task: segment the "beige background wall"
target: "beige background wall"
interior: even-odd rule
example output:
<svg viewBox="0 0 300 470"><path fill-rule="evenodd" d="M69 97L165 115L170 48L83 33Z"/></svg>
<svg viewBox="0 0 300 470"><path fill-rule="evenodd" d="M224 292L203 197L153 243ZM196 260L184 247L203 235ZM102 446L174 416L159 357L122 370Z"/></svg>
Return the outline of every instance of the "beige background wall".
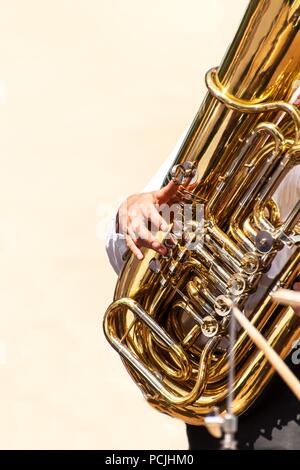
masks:
<svg viewBox="0 0 300 470"><path fill-rule="evenodd" d="M116 278L107 261L103 244L102 230L105 217L121 197L140 190L170 151L181 133L195 113L204 93L204 73L210 67L219 63L239 23L247 0L0 0L0 313L0 448L128 448L187 448L184 425L160 414L147 405L125 371L117 356L102 337L101 317L112 296Z"/></svg>

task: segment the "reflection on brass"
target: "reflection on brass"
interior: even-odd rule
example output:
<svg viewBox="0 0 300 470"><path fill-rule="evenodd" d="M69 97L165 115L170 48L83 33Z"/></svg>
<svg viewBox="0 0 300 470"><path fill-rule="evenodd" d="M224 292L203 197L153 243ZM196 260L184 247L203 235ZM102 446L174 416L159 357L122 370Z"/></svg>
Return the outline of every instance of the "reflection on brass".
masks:
<svg viewBox="0 0 300 470"><path fill-rule="evenodd" d="M164 185L172 175L186 204L204 203L204 231L202 239L192 250L186 240L191 240L189 233L178 240L169 257L163 257L145 248L143 262L137 261L132 254L127 260L116 287L114 301L107 310L104 319L104 331L108 340L121 356L126 368L149 402L159 410L192 424L203 424L205 416L217 407L223 415L226 411L228 359L228 327L231 314L227 301L232 299L241 311L254 296L275 256L284 246L293 247L281 271L248 316L250 320L283 359L291 350L293 342L300 337L299 318L294 315L291 308L273 303L271 294L279 287L290 288L298 273L300 257L298 249L300 237L296 224L299 218L300 201L283 221L272 196L285 176L300 160L300 114L293 102L295 95L294 83L300 78L300 0L251 0L239 29L220 67L209 71L206 78L208 92L175 159L173 173L166 175ZM239 329L234 347L236 359L233 412L240 415L255 401L273 375L273 370L262 352L258 350L244 331ZM188 227L196 226L199 221L188 220Z"/></svg>

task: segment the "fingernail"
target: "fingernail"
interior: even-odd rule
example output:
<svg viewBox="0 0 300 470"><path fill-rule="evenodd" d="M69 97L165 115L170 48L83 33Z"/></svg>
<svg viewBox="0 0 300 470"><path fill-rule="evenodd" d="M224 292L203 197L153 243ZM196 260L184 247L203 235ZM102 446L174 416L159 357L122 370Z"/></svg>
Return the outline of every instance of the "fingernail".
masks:
<svg viewBox="0 0 300 470"><path fill-rule="evenodd" d="M165 232L169 229L168 228L167 224L163 224L165 223L161 224L161 230Z"/></svg>
<svg viewBox="0 0 300 470"><path fill-rule="evenodd" d="M137 256L138 260L142 260L143 259L143 255L142 254L138 254Z"/></svg>
<svg viewBox="0 0 300 470"><path fill-rule="evenodd" d="M152 244L152 248L156 250L159 249L160 245L160 243L156 241L155 240Z"/></svg>

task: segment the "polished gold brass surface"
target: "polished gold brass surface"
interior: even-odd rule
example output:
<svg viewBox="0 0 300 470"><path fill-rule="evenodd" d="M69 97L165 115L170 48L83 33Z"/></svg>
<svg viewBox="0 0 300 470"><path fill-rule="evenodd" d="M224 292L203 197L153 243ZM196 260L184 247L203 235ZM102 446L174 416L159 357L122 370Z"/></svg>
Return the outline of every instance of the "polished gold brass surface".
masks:
<svg viewBox="0 0 300 470"><path fill-rule="evenodd" d="M244 309L252 323L264 336L281 357L285 358L300 335L299 320L290 308L275 305L270 294L279 287L290 287L298 273L300 257L299 246L299 230L296 226L300 212L300 202L283 221L272 196L286 175L300 160L300 114L295 104L295 83L300 77L300 0L251 0L239 29L220 67L209 71L206 78L208 94L200 108L176 157L173 177L179 185L178 175L185 167L193 176L193 184L183 182L179 187L182 203L194 206L200 202L204 204L204 224L201 239L192 250L188 230L171 251L171 256L164 258L150 250L144 250L144 258L141 263L131 255L127 260L115 290L115 299L105 314L104 329L107 339L121 356L130 374L151 404L161 411L193 424L203 424L205 416L217 406L222 414L226 412L228 361L228 327L231 314L227 300L233 298L239 309ZM272 368L262 353L257 349L244 331L239 330L234 347L236 362L233 409L236 414L242 414L261 393L273 374ZM270 267L275 256L285 245L291 248L283 268L271 285L266 285L259 301L255 303L255 292L263 275ZM192 219L187 226L197 228L201 221ZM149 269L149 261L157 263L158 269Z"/></svg>

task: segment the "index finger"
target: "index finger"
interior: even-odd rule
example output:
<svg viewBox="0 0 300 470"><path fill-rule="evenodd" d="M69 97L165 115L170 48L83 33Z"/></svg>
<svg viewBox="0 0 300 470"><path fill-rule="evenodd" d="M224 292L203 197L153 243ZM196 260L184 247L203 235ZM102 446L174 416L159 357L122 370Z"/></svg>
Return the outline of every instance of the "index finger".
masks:
<svg viewBox="0 0 300 470"><path fill-rule="evenodd" d="M157 202L160 204L166 203L168 202L176 196L178 188L178 186L171 180L168 184L159 190L158 190L156 194Z"/></svg>

